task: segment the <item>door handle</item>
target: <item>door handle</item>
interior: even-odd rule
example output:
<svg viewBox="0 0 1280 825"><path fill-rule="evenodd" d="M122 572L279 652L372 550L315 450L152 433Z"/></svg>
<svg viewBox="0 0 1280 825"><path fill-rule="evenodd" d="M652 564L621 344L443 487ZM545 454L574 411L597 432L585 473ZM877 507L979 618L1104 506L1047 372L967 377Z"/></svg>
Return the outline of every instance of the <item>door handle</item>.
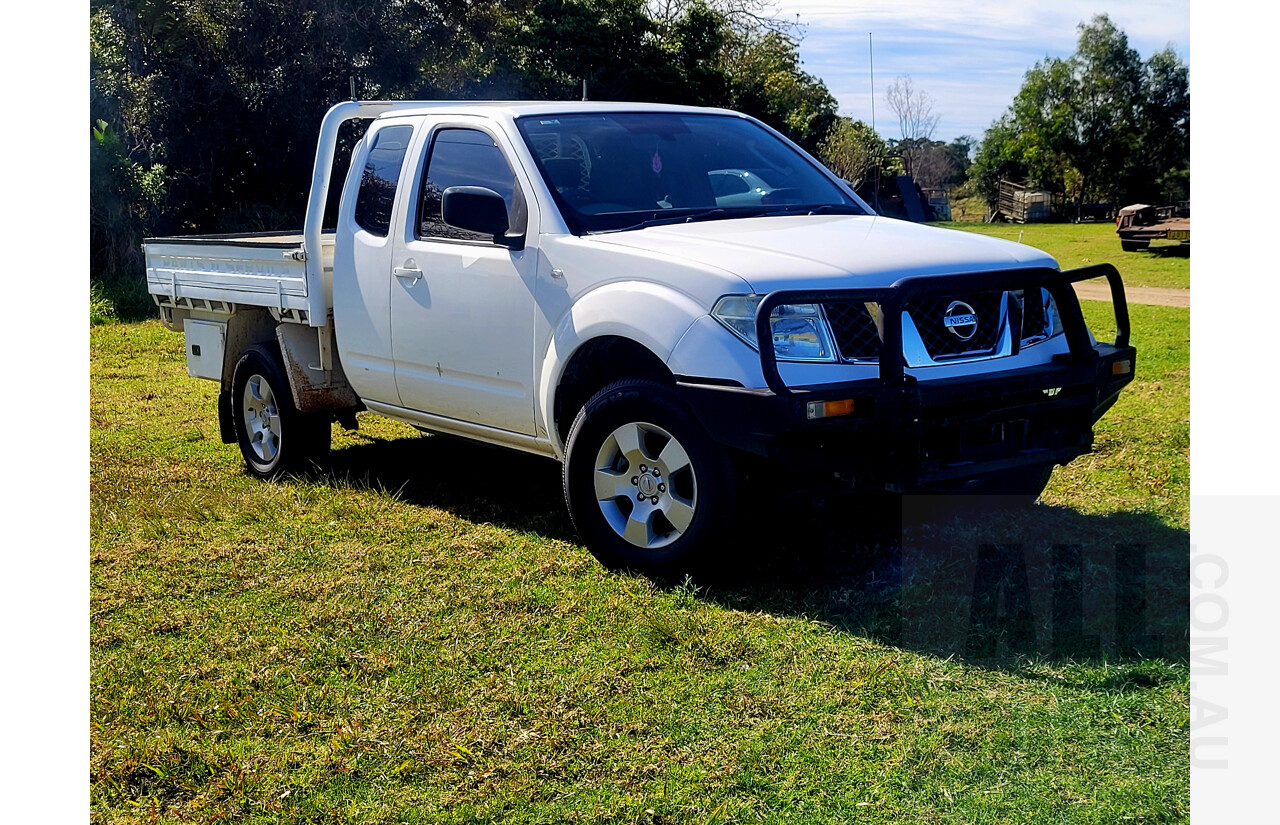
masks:
<svg viewBox="0 0 1280 825"><path fill-rule="evenodd" d="M405 267L395 267L392 274L403 281L407 280L410 286L423 278L423 274L422 269Z"/></svg>

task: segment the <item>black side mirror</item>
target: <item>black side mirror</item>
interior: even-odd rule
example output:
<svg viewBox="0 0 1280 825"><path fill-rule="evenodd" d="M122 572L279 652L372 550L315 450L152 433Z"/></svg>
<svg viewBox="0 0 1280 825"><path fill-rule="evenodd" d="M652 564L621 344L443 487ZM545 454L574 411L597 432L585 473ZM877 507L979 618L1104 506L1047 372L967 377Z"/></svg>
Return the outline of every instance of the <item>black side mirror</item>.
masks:
<svg viewBox="0 0 1280 825"><path fill-rule="evenodd" d="M491 234L495 243L517 250L524 248L524 236L509 237L505 234L509 226L507 207L503 198L491 189L472 186L452 186L444 191L442 199L442 219L447 225L484 234Z"/></svg>

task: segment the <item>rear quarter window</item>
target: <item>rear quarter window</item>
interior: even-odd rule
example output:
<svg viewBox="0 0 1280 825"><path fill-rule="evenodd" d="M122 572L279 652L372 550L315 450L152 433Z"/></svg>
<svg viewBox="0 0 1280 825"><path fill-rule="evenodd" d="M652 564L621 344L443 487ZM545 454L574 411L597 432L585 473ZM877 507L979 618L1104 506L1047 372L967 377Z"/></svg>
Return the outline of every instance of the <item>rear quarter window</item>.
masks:
<svg viewBox="0 0 1280 825"><path fill-rule="evenodd" d="M371 147L365 162L355 208L354 219L359 226L372 234L385 238L389 231L396 190L404 160L413 132L413 127L407 125L382 128L373 135Z"/></svg>

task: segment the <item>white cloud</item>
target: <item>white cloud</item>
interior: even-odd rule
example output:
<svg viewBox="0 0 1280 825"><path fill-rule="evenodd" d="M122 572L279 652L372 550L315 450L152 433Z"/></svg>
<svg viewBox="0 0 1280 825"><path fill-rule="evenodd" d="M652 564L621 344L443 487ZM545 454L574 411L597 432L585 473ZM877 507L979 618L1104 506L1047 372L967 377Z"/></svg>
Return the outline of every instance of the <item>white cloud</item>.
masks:
<svg viewBox="0 0 1280 825"><path fill-rule="evenodd" d="M778 16L789 18L799 14L801 23L810 25L811 29L835 27L860 32L899 29L920 33L935 32L946 35L1015 42L1040 42L1050 49L1074 49L1076 26L1097 14L1108 14L1141 51L1162 47L1171 40L1179 45L1182 54L1189 48L1190 8L1188 0L1129 0L1107 3L1090 0L1006 0L978 3L940 3L929 0L777 0Z"/></svg>
<svg viewBox="0 0 1280 825"><path fill-rule="evenodd" d="M1028 69L1047 56L1066 56L1075 50L1078 24L1106 12L1144 58L1172 42L1183 60L1190 62L1190 0L1127 0L1108 4L1094 0L1005 0L977 4L928 2L921 0L776 0L776 15L791 19L798 14L805 31L800 51L805 70L823 79L845 113L864 120L871 119L871 88L868 33L874 38L877 124L882 134L894 137L883 95L888 83L897 75L912 75L917 87L931 95L942 120L935 137L948 140L963 133L978 136L1005 111Z"/></svg>

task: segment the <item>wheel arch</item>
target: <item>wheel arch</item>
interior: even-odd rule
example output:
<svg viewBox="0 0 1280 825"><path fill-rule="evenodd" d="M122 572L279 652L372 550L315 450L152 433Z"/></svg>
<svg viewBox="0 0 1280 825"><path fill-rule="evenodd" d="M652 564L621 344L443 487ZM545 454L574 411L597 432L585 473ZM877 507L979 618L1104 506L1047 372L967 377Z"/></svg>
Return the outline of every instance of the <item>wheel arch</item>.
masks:
<svg viewBox="0 0 1280 825"><path fill-rule="evenodd" d="M228 444L236 443L236 427L231 401L232 387L236 368L244 354L253 346L278 346L275 331L277 322L266 308L238 308L227 320L223 356L222 375L217 407L221 442Z"/></svg>
<svg viewBox="0 0 1280 825"><path fill-rule="evenodd" d="M628 376L651 377L664 382L675 382L672 374L662 359L643 345L629 338L616 335L603 335L587 341L577 348L565 364L555 390L552 406L552 421L558 450L563 450L574 418L590 398L599 390L617 379Z"/></svg>
<svg viewBox="0 0 1280 825"><path fill-rule="evenodd" d="M266 308L240 308L227 319L226 338L224 347L221 389L228 392L231 388L235 370L241 358L253 346L278 346L276 331L277 321Z"/></svg>
<svg viewBox="0 0 1280 825"><path fill-rule="evenodd" d="M679 340L707 310L688 295L662 285L643 282L615 282L600 287L576 299L552 329L542 360L538 381L537 418L559 457L564 457L565 440L574 416L591 395L612 381L630 375L650 375L669 381L674 378L666 363Z"/></svg>

